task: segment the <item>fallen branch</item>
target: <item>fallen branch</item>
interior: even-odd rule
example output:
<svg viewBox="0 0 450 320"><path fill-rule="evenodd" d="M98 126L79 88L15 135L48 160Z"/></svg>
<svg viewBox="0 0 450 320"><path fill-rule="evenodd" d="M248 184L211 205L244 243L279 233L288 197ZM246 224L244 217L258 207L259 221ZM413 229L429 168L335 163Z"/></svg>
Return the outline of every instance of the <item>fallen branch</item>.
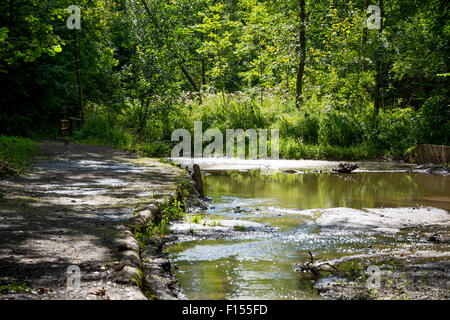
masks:
<svg viewBox="0 0 450 320"><path fill-rule="evenodd" d="M372 259L376 258L389 257L392 259L403 260L417 258L415 259L426 258L446 258L450 257L450 252L428 251L417 251L413 253L407 250L402 250L400 251L383 252L368 254L364 254L349 256L344 257L323 262L318 262L314 263L312 254L308 252L311 257L310 261L304 264L297 264L293 266L294 270L300 272L312 272L315 276L319 276L321 271L329 271L332 269L339 272L338 267L342 263L355 260Z"/></svg>
<svg viewBox="0 0 450 320"><path fill-rule="evenodd" d="M311 252L309 250L308 253L310 256L310 261L302 265L303 264L294 265L294 270L300 272L308 272L312 273L315 277L320 277L320 273L321 271L325 271L322 267L326 265L336 270L336 271L340 271L337 268L327 262L324 262L315 264L314 262L314 258Z"/></svg>

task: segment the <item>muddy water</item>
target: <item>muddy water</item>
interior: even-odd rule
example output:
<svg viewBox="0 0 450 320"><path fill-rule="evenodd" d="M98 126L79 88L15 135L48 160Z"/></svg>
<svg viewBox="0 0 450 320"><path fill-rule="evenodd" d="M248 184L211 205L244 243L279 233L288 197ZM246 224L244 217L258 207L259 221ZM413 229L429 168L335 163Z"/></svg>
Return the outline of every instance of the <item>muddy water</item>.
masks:
<svg viewBox="0 0 450 320"><path fill-rule="evenodd" d="M353 208L386 208L428 206L450 210L450 178L415 173L395 172L359 172L349 175L305 172L298 174L278 173L269 175L263 174L257 169L245 172L235 171L208 171L204 177L206 194L214 200L202 214L219 226L221 220L246 220L260 223L266 227L230 232L227 236L212 240L194 238L180 243L167 249L173 263L179 266L176 276L186 297L190 299L320 299L311 280L293 271L292 264L309 260L308 251L318 258L333 258L351 254L365 253L382 248L397 248L412 242L420 243L423 239L404 232L397 234L322 234L315 223L315 209L344 207Z"/></svg>

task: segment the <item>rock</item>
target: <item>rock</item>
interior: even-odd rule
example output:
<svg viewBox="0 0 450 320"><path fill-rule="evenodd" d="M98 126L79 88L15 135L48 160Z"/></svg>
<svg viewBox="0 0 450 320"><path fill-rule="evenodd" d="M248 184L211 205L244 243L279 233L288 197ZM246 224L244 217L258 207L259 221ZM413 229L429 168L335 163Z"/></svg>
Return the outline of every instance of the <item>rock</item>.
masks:
<svg viewBox="0 0 450 320"><path fill-rule="evenodd" d="M387 208L383 209L377 208L370 208L362 210L349 208L331 208L322 210L320 217L316 219L316 223L319 227L322 234L346 235L353 234L370 234L374 233L387 234L394 234L400 232L400 229L407 227L410 228L422 227L430 224L447 226L450 222L450 217L447 211L442 209L434 208L430 211L422 208Z"/></svg>

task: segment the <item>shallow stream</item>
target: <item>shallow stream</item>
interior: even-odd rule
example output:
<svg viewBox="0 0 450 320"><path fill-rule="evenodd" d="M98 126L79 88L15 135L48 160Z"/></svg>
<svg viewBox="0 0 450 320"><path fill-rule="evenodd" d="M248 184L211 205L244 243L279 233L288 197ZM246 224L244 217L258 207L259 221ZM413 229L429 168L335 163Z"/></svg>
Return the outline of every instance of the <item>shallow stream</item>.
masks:
<svg viewBox="0 0 450 320"><path fill-rule="evenodd" d="M248 227L242 228L232 228L229 232L218 230L223 235L218 237L195 237L197 232L191 228L185 235L181 232L178 243L165 249L173 264L179 265L176 275L184 295L189 299L321 299L311 281L293 270L293 264L309 260L308 250L318 259L327 259L389 248L396 248L414 242L419 244L425 241L419 232L382 233L370 233L322 232L316 222L326 208L348 208L361 209L356 214L370 208L431 207L450 210L450 177L405 172L405 168L386 164L379 164L352 174L336 174L328 171L312 172L312 168L299 168L296 174L278 171L269 173L256 169L222 170L223 166L218 170L208 166L203 177L206 193L212 199L207 208L196 213L202 220L194 223L213 226L217 229L231 220ZM255 222L255 226L249 225L245 222Z"/></svg>

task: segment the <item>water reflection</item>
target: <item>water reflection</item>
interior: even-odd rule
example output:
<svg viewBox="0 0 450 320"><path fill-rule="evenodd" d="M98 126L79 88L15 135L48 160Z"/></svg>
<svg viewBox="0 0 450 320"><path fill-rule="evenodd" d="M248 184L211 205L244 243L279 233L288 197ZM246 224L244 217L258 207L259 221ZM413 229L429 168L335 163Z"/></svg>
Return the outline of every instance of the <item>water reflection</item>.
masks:
<svg viewBox="0 0 450 320"><path fill-rule="evenodd" d="M391 173L381 172L363 172L350 175L343 175L328 173L321 174L317 173L293 174L279 173L272 175L263 175L258 171L243 172L231 171L209 175L205 177L205 186L207 194L220 202L223 195L252 199L268 199L265 204L287 208L304 209L342 207L361 208L392 207L423 205L429 205L448 210L450 209L450 177L425 175L426 174L412 173L408 174L395 172Z"/></svg>

